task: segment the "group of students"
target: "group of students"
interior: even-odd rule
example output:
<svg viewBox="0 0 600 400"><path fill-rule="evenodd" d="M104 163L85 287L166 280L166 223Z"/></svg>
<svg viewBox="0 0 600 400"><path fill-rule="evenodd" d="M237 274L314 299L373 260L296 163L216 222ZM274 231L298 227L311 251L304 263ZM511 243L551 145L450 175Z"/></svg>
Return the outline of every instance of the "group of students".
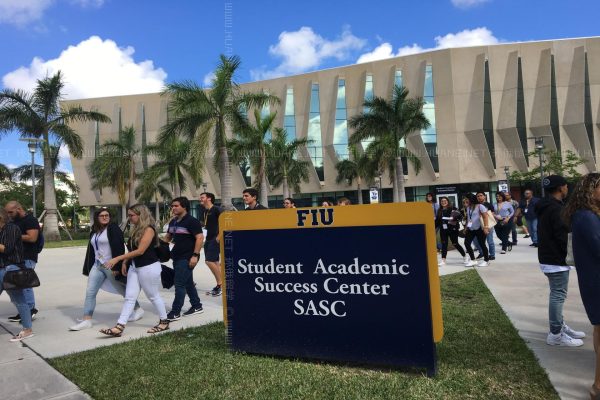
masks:
<svg viewBox="0 0 600 400"><path fill-rule="evenodd" d="M495 259L494 231L501 242L501 254L505 254L512 250L512 246L517 244L517 235L516 228L524 214L532 232L531 237L527 231L524 238L532 237L532 247L537 247L537 218L530 218L535 215L534 206L538 200L533 198L531 190L527 190L523 201L518 203L512 199L509 193L497 192L495 206L487 202L486 194L482 192L464 194L462 201L462 208L459 209L451 203L448 197L444 196L440 197L439 203L435 203L432 192L426 195L426 201L432 205L436 228L440 233L441 260L438 266L445 266L449 241L457 250L463 259L465 266L487 266L490 261ZM458 240L459 235L465 238L465 247L461 246ZM480 252L476 258L471 244ZM529 222L534 219L535 223Z"/></svg>

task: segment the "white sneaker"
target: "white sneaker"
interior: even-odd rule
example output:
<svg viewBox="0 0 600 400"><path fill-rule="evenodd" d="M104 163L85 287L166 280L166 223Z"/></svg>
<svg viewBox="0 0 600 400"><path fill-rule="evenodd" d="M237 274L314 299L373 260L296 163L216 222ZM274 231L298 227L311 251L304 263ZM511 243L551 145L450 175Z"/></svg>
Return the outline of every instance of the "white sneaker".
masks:
<svg viewBox="0 0 600 400"><path fill-rule="evenodd" d="M128 322L138 321L142 318L144 314L144 310L140 307L138 309L134 310L130 316L129 315Z"/></svg>
<svg viewBox="0 0 600 400"><path fill-rule="evenodd" d="M478 268L479 267L487 267L489 265L487 261L483 260L482 260L477 263Z"/></svg>
<svg viewBox="0 0 600 400"><path fill-rule="evenodd" d="M465 267L472 267L478 264L473 260L470 260L470 259L465 263Z"/></svg>
<svg viewBox="0 0 600 400"><path fill-rule="evenodd" d="M574 339L581 339L587 336L585 333L581 331L576 331L570 328L568 325L564 324L562 328L562 332Z"/></svg>
<svg viewBox="0 0 600 400"><path fill-rule="evenodd" d="M583 345L583 340L573 338L561 331L559 334L553 334L550 332L547 337L546 343L549 345L556 346L578 347Z"/></svg>
<svg viewBox="0 0 600 400"><path fill-rule="evenodd" d="M464 262L465 264L469 262L470 260L469 256L464 256Z"/></svg>
<svg viewBox="0 0 600 400"><path fill-rule="evenodd" d="M445 266L446 264L445 260L442 259L438 264L438 266Z"/></svg>
<svg viewBox="0 0 600 400"><path fill-rule="evenodd" d="M91 328L92 327L92 323L91 320L83 320L77 324L70 327L69 330L74 331L79 331L85 329Z"/></svg>

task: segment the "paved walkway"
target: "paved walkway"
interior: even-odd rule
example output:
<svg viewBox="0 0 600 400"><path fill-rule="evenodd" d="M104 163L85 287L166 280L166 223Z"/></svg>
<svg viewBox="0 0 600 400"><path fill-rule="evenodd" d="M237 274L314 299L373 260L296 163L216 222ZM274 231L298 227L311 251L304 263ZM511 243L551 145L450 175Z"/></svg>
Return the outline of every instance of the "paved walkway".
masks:
<svg viewBox="0 0 600 400"><path fill-rule="evenodd" d="M20 326L6 321L6 316L16 313L6 294L0 297L0 363L5 373L0 375L0 399L69 399L88 398L79 389L46 363L42 358L49 358L146 336L145 330L158 322L150 303L141 294L140 299L146 314L140 321L128 324L124 338L102 338L97 331L102 327L113 326L123 301L118 296L100 291L92 329L71 333L67 329L81 314L87 279L81 275L81 264L86 249L80 248L44 250L44 260L37 270L43 285L35 290L39 301L40 314L34 323L35 337L26 341L24 346L8 342L9 334L18 332ZM548 287L546 277L539 271L535 249L528 247L529 239L524 239L508 255L500 255L488 268L478 268L479 273L530 348L534 351L562 399L586 399L587 388L592 382L594 366L594 355L591 337L592 329L587 319L579 296L575 271L571 275L570 290L564 313L568 324L576 329L585 331L589 337L584 339L585 345L579 348L559 348L546 345ZM221 299L201 295L206 313L182 319L172 324L172 330L222 320ZM201 259L201 267L193 271L200 293L214 285L214 280ZM447 266L440 268L441 275L465 271L456 252L450 252ZM173 299L173 290L162 292L168 306ZM20 376L28 379L14 379Z"/></svg>

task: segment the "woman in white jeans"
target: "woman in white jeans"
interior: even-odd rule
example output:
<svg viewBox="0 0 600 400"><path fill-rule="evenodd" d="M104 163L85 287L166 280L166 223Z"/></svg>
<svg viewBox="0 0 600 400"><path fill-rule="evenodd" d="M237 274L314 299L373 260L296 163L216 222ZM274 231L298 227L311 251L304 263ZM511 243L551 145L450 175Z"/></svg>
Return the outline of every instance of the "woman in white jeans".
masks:
<svg viewBox="0 0 600 400"><path fill-rule="evenodd" d="M147 331L150 333L157 333L169 329L169 323L164 302L158 290L161 285L161 266L155 249L158 244L158 238L151 214L146 206L137 204L129 208L128 213L129 221L134 227L127 245L129 252L111 259L105 265L109 269L123 260L122 274L128 276L124 303L121 314L115 327L100 330L101 333L115 337L121 336L141 290L143 290L146 296L152 303L160 319L157 325ZM132 263L128 271L128 262Z"/></svg>

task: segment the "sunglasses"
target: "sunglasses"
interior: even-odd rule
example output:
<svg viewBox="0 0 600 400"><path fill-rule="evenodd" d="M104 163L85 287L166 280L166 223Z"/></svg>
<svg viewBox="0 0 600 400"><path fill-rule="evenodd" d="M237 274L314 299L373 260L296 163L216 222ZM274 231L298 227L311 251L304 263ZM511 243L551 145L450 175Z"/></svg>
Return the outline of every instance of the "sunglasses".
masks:
<svg viewBox="0 0 600 400"><path fill-rule="evenodd" d="M99 215L99 218L110 218L110 215L106 214L102 215Z"/></svg>

